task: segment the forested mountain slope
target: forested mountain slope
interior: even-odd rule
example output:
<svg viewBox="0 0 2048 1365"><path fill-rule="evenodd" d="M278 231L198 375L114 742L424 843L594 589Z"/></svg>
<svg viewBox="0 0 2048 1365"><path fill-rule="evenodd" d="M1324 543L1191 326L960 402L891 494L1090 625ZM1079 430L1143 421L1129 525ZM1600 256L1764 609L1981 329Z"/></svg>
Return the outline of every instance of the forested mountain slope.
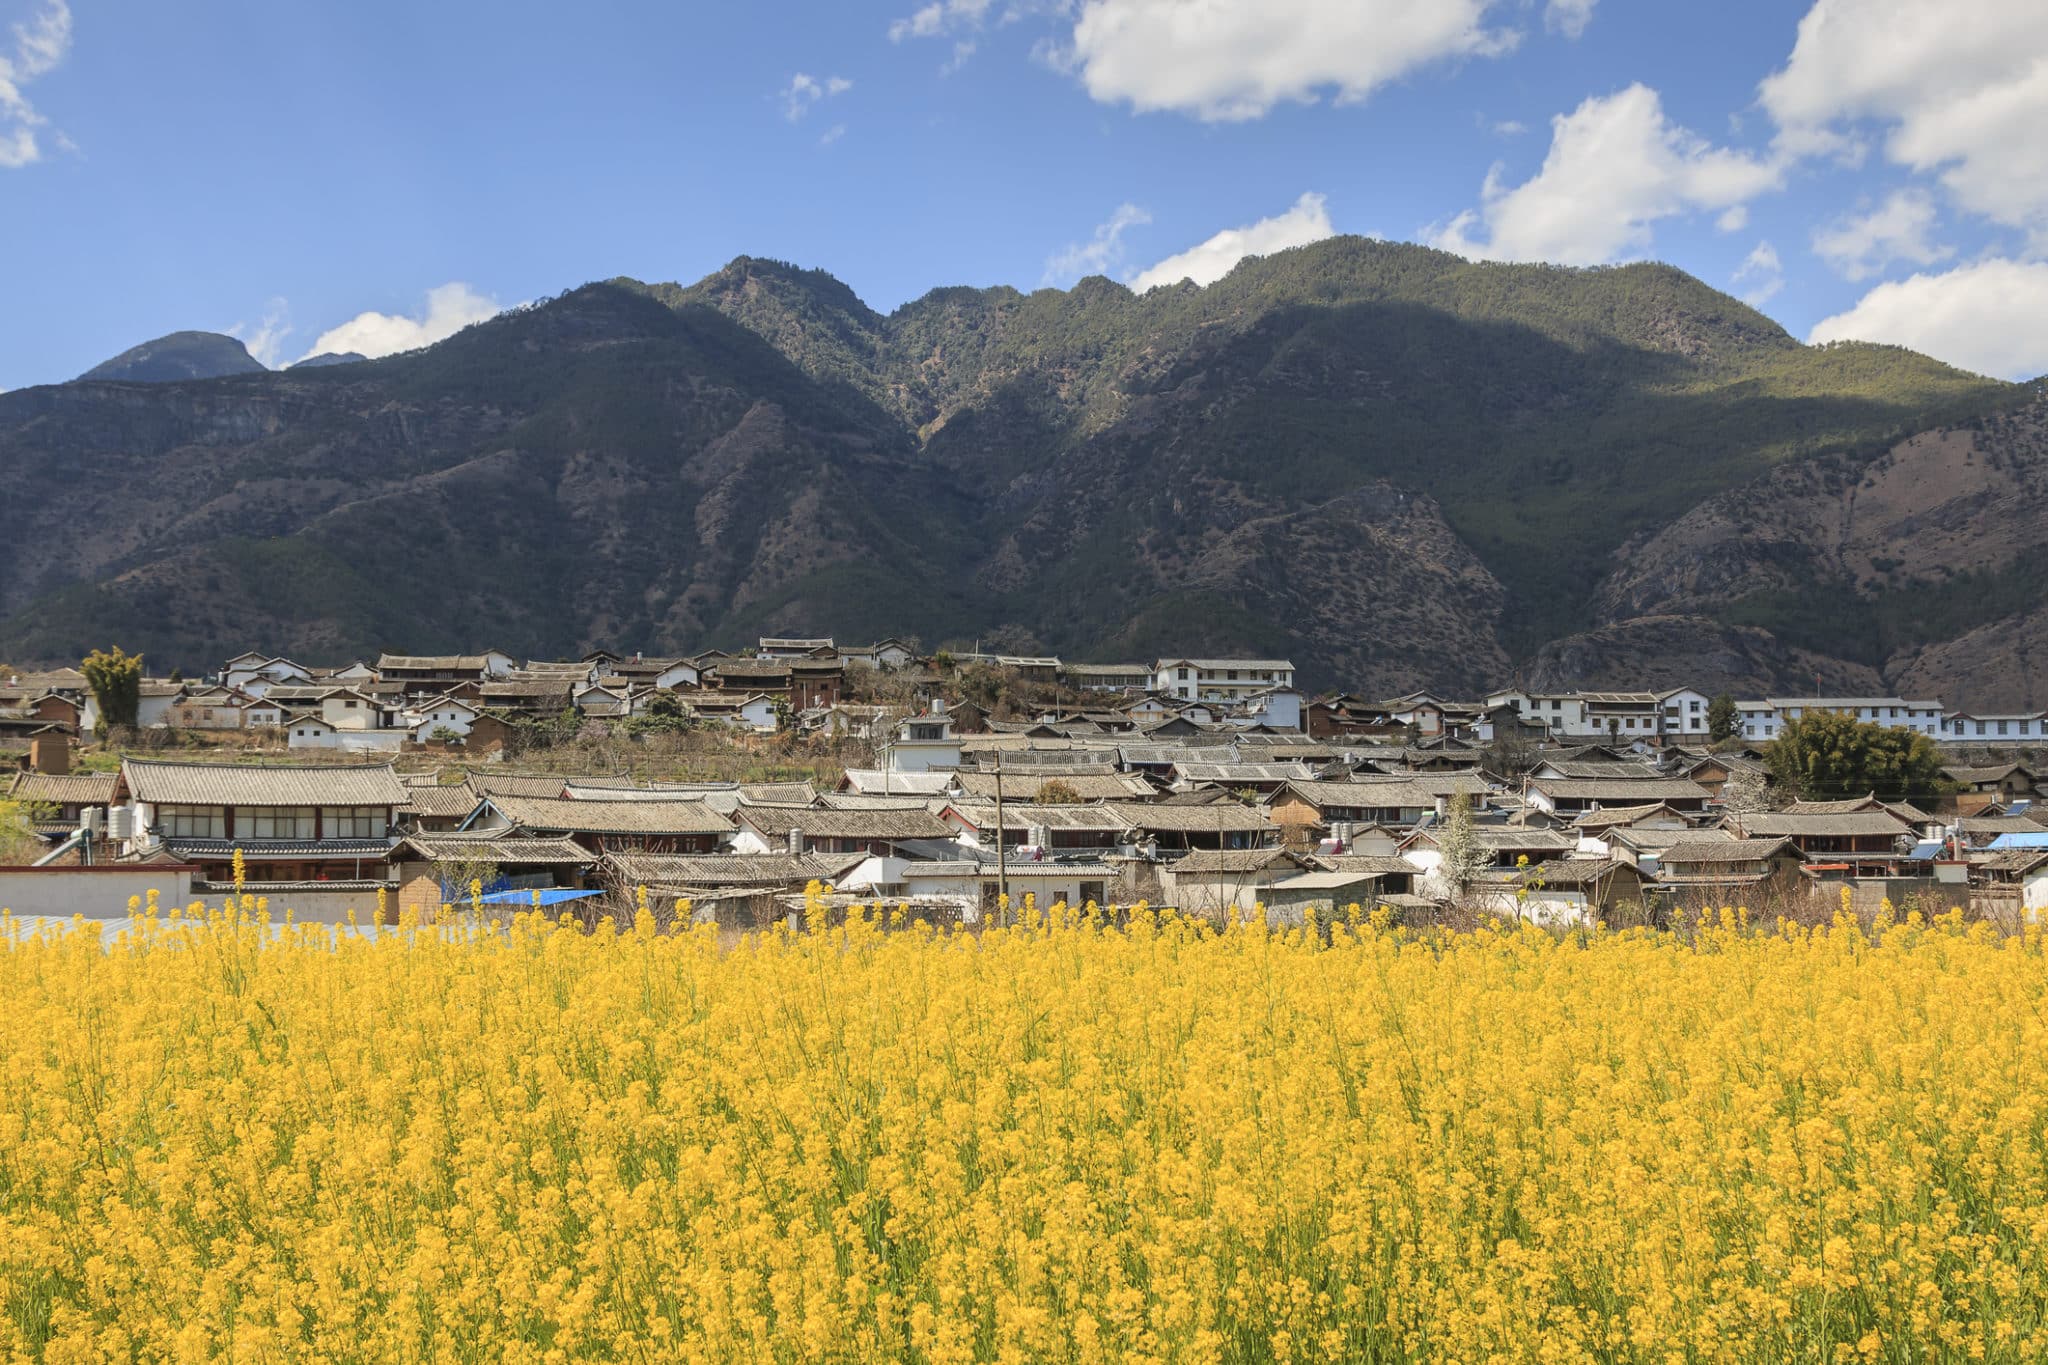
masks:
<svg viewBox="0 0 2048 1365"><path fill-rule="evenodd" d="M1219 283L1134 293L1098 277L1067 291L943 288L882 316L827 274L744 257L694 285L595 284L475 327L428 350L372 362L172 384L77 383L0 395L0 499L23 510L0 547L0 658L64 658L111 638L193 666L253 643L328 658L394 645L558 653L597 644L655 650L745 643L761 631L916 635L1106 658L1181 650L1286 652L1311 684L1469 690L1518 673L1564 684L1658 673L1709 686L1809 686L1815 668L1862 680L1913 667L1985 620L1910 621L1873 640L1805 629L1768 595L1841 578L1685 571L1749 556L1715 547L1769 517L1828 523L1844 481L1886 477L1912 445L2025 427L2032 395L1891 347L1805 347L1759 313L1667 266L1587 270L1472 263L1422 247L1341 238L1244 264ZM1976 524L1956 508L1955 535L1996 524L2010 565L2048 534L2008 525L1992 496ZM1879 600L1887 589L1850 575L1841 601Z"/></svg>

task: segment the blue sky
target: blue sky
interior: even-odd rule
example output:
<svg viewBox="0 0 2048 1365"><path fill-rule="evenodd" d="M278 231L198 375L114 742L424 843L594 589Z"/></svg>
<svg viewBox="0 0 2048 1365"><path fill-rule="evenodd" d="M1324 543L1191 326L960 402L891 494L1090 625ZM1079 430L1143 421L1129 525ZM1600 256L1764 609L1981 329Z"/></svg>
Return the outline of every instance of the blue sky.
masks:
<svg viewBox="0 0 2048 1365"><path fill-rule="evenodd" d="M1586 264L1659 257L1756 303L1797 335L1891 340L2012 378L2048 370L2048 5L2035 0L1726 0L1711 6L1610 0L758 0L752 4L166 4L0 0L0 389L62 380L139 341L180 327L235 331L271 364L323 349L404 350L501 307L616 274L688 282L745 253L827 268L884 311L941 284L1065 285L1086 271L1134 282L1214 277L1247 250L1272 250L1336 231L1433 242L1468 255Z"/></svg>

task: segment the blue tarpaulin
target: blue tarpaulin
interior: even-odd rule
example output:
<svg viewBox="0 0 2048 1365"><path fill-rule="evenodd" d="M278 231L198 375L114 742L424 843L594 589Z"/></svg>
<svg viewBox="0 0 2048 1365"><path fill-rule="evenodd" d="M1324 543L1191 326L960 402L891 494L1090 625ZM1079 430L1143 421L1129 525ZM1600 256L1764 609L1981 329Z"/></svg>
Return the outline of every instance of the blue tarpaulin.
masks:
<svg viewBox="0 0 2048 1365"><path fill-rule="evenodd" d="M1992 840L1988 847L1993 850L2024 849L2048 849L2048 829L2040 833L2016 832L2001 834Z"/></svg>
<svg viewBox="0 0 2048 1365"><path fill-rule="evenodd" d="M543 907L604 895L601 890L593 889L583 890L559 888L546 889L508 890L485 894L480 898L483 904L531 907L537 903Z"/></svg>

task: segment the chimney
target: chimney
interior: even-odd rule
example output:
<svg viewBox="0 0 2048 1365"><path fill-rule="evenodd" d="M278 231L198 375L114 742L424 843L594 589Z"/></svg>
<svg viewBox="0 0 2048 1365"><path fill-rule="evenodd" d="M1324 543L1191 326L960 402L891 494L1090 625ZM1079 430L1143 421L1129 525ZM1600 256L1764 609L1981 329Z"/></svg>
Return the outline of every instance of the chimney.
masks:
<svg viewBox="0 0 2048 1365"><path fill-rule="evenodd" d="M30 766L33 771L44 774L59 775L70 772L69 740L61 735L42 735L32 739L30 745Z"/></svg>
<svg viewBox="0 0 2048 1365"><path fill-rule="evenodd" d="M793 826L787 833L787 851L790 856L795 857L802 856L805 852L805 841L802 829Z"/></svg>

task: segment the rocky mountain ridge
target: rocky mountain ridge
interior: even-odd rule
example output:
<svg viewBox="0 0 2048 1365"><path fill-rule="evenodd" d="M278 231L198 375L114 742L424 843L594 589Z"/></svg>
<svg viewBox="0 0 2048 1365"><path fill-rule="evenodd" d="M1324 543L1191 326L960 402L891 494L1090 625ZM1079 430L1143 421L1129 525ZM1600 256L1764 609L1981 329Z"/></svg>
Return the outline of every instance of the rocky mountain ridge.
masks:
<svg viewBox="0 0 2048 1365"><path fill-rule="evenodd" d="M690 287L619 281L576 289L403 357L169 384L82 382L0 395L0 497L29 512L0 550L0 659L62 659L111 639L196 667L251 644L332 659L389 646L559 654L598 645L655 650L742 645L759 633L905 634L1107 659L1174 651L1288 653L1311 686L1470 691L1516 675L1554 685L1672 681L1770 691L1937 676L1981 619L1953 632L1885 605L1922 561L1879 552L1910 521L1915 556L1968 542L1999 603L2021 592L2033 539L2011 516L2034 504L2033 396L1891 347L1804 347L1760 314L1666 266L1586 270L1478 264L1412 245L1337 239L1243 264L1222 282L1136 293L1099 278L1066 290L940 289L882 316L825 273L743 258ZM1870 641L1817 634L1771 598L1831 582L1886 623ZM1959 490L1935 509L1911 510L1913 480L1941 475ZM1844 530L1843 490L1870 484ZM1960 431L1982 452L1950 469Z"/></svg>
<svg viewBox="0 0 2048 1365"><path fill-rule="evenodd" d="M240 340L224 334L200 331L179 331L136 345L83 373L80 381L175 382L265 371Z"/></svg>

